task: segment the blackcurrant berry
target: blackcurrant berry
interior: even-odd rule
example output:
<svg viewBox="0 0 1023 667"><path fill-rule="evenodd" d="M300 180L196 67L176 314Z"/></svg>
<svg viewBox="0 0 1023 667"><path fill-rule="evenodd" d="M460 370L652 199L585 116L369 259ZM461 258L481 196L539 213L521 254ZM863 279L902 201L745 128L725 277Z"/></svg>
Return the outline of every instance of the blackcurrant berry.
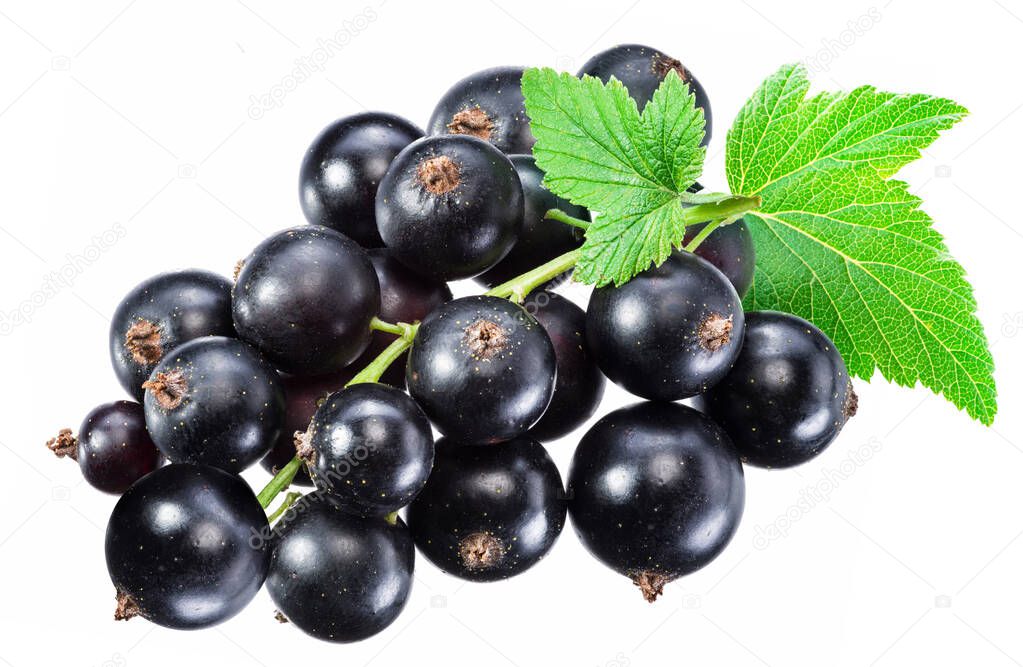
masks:
<svg viewBox="0 0 1023 667"><path fill-rule="evenodd" d="M589 301L586 326L588 344L601 369L610 379L636 395L653 400L676 400L700 394L725 376L738 354L742 344L744 321L740 300L734 288L723 274L706 261L688 252L676 252L659 266L645 271L619 287L606 286L594 290Z"/></svg>
<svg viewBox="0 0 1023 667"><path fill-rule="evenodd" d="M535 317L548 334L554 347L557 367L555 387L550 404L540 421L528 432L528 436L543 442L559 438L573 431L593 415L601 401L605 389L606 381L586 345L585 329L586 325L586 313L572 302L552 292L539 291L530 294L524 305L527 311Z"/></svg>
<svg viewBox="0 0 1023 667"><path fill-rule="evenodd" d="M560 474L545 449L533 440L521 438L493 447L462 445L446 440L438 441L434 470L425 488L407 510L407 521L417 547L430 561L449 574L472 581L495 581L515 576L536 564L549 552L563 529L566 513L566 498Z"/></svg>
<svg viewBox="0 0 1023 667"><path fill-rule="evenodd" d="M596 77L606 82L613 76L623 83L641 111L669 72L674 71L678 74L682 81L688 84L695 98L696 107L703 109L705 121L705 134L702 144L707 145L711 137L712 125L711 107L706 93L701 84L680 61L650 47L633 44L626 44L613 47L597 54L588 60L579 71L579 76L588 75Z"/></svg>
<svg viewBox="0 0 1023 667"><path fill-rule="evenodd" d="M755 251L752 236L745 221L739 220L730 224L717 228L699 244L694 253L711 263L729 279L740 298L744 297L753 281L755 264ZM683 244L687 244L704 228L706 223L686 227Z"/></svg>
<svg viewBox="0 0 1023 667"><path fill-rule="evenodd" d="M493 443L511 439L523 434L540 419L550 402L555 382L556 360L554 349L549 337L539 323L521 307L507 300L489 296L473 296L454 300L433 311L421 324L410 351L406 378L409 391L440 431L451 438L467 443Z"/></svg>
<svg viewBox="0 0 1023 667"><path fill-rule="evenodd" d="M284 397L278 374L253 348L238 340L221 337L206 337L182 345L162 360L144 386L147 390L144 401L146 423L152 439L167 458L176 463L201 463L236 473L243 470L267 454L279 436L284 416Z"/></svg>
<svg viewBox="0 0 1023 667"><path fill-rule="evenodd" d="M595 423L581 440L572 460L568 483L570 517L581 542L598 559L617 572L632 579L647 600L653 602L665 584L702 567L721 553L736 531L744 508L745 485L741 463L725 432L707 416L680 404L645 402L612 412Z"/></svg>
<svg viewBox="0 0 1023 667"><path fill-rule="evenodd" d="M107 525L105 543L107 569L117 592L117 620L139 615L161 626L180 629L194 629L212 626L237 614L256 594L264 582L269 564L269 528L265 514L248 485L238 477L207 465L173 464L158 469L137 482L118 500Z"/></svg>
<svg viewBox="0 0 1023 667"><path fill-rule="evenodd" d="M554 195L543 185L544 173L536 166L535 159L530 155L511 155L510 158L518 174L522 186L524 198L524 225L517 241L510 252L495 266L476 278L476 281L488 287L492 287L507 281L582 244L583 230L543 217L551 209L559 209L571 216L589 221L590 217L589 211Z"/></svg>
<svg viewBox="0 0 1023 667"><path fill-rule="evenodd" d="M424 138L410 145L394 159L377 192L376 216L380 234L395 258L421 274L442 281L473 277L492 267L507 254L518 238L523 226L523 192L516 171L510 160L490 144L470 136L438 136Z"/></svg>
<svg viewBox="0 0 1023 667"><path fill-rule="evenodd" d="M385 515L404 507L419 493L430 474L434 455L434 444L430 423L418 405L403 391L387 385L361 382L331 395L318 408L302 440L299 453L307 461L312 477L318 487L331 493L345 510L360 515Z"/></svg>
<svg viewBox="0 0 1023 667"><path fill-rule="evenodd" d="M745 341L732 369L723 380L701 397L702 406L729 434L744 462L754 465L772 468L790 467L807 461L821 453L836 437L849 418L855 414L858 401L841 355L831 340L814 325L794 315L775 312L749 312L747 316Z"/></svg>
<svg viewBox="0 0 1023 667"><path fill-rule="evenodd" d="M379 287L370 259L357 244L336 231L318 226L292 228L276 234L262 242L243 263L234 289L233 314L239 336L256 347L279 369L292 374L324 374L341 370L361 354L370 341L369 323L379 310Z"/></svg>
<svg viewBox="0 0 1023 667"><path fill-rule="evenodd" d="M522 67L496 67L472 74L453 85L443 96L433 111L427 127L428 135L456 134L473 136L489 142L506 154L529 154L535 141L530 129L521 88Z"/></svg>
<svg viewBox="0 0 1023 667"><path fill-rule="evenodd" d="M186 270L157 275L144 281L131 290L119 304L112 318L109 337L111 359L118 382L140 402L144 394L142 386L158 362L175 347L196 338L210 335L235 336L231 315L231 283L224 277L202 270Z"/></svg>
<svg viewBox="0 0 1023 667"><path fill-rule="evenodd" d="M299 500L301 510L291 509L274 528L272 556L266 587L279 612L300 630L319 639L335 642L353 642L367 638L383 630L395 620L406 604L411 588L414 568L415 550L407 528L399 518L393 526L381 517L362 518L346 513L321 493L313 493Z"/></svg>
<svg viewBox="0 0 1023 667"><path fill-rule="evenodd" d="M129 401L116 401L98 406L86 416L79 429L79 437L74 437L70 429L62 429L56 437L47 442L47 446L59 457L68 457L76 460L86 481L98 490L114 494L123 493L137 480L156 469L162 461L162 455L152 441L146 428L143 409L140 404Z"/></svg>
<svg viewBox="0 0 1023 667"><path fill-rule="evenodd" d="M338 119L320 133L307 151L301 166L299 187L302 210L309 223L330 227L346 235L365 248L383 246L376 224L374 208L376 190L391 161L403 148L423 135L423 131L407 120L392 114L376 112L366 112Z"/></svg>
<svg viewBox="0 0 1023 667"><path fill-rule="evenodd" d="M347 368L337 373L315 376L281 376L281 383L285 400L285 414L281 431L272 449L261 461L263 468L274 475L296 456L296 433L306 432L312 418L320 404L331 394L342 389L361 366ZM297 471L292 483L301 486L313 486L305 465Z"/></svg>
<svg viewBox="0 0 1023 667"><path fill-rule="evenodd" d="M423 277L392 257L388 249L375 249L368 252L376 273L380 287L381 303L379 317L385 321L410 323L420 321L433 310L452 299L451 291L446 283ZM369 348L351 365L358 369L365 367L385 349L395 339L395 335L374 330ZM380 378L380 382L400 388L405 388L405 365L408 354L404 354L390 365Z"/></svg>

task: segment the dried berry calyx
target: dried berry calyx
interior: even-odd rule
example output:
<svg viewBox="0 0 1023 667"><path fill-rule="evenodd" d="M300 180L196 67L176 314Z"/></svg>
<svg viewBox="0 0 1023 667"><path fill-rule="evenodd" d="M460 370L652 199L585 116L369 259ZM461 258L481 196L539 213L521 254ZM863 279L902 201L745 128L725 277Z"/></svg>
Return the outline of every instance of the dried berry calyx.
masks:
<svg viewBox="0 0 1023 667"><path fill-rule="evenodd" d="M46 442L46 446L59 458L68 457L77 461L78 447L78 441L69 428L63 428L58 433L56 437L50 439Z"/></svg>

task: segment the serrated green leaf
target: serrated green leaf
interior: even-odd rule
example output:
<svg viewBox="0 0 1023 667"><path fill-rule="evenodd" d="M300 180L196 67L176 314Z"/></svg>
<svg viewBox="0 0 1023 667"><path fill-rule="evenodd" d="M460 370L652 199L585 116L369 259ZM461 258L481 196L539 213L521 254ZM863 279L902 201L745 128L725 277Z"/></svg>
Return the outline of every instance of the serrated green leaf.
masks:
<svg viewBox="0 0 1023 667"><path fill-rule="evenodd" d="M757 251L755 279L744 305L749 309L775 309L794 313L813 321L835 341L853 375L869 379L878 369L885 378L908 387L920 382L988 425L997 410L992 360L983 329L974 313L976 305L963 268L950 257L944 242L906 183L889 178L965 114L967 110L950 100L922 95L899 95L862 87L847 93L823 93L807 98L809 84L803 67L790 64L768 78L746 104L728 134L725 168L733 193L762 197L761 210L747 217Z"/></svg>
<svg viewBox="0 0 1023 667"><path fill-rule="evenodd" d="M578 78L546 68L526 70L521 83L536 143L532 151L540 168L545 172L545 185L555 194L600 213L588 230L575 276L581 281L601 285L609 283L621 284L653 264L662 262L685 238L680 196L701 173L705 150L699 145L703 135L704 117L687 85L673 72L669 74L641 113L623 85L614 79L605 84L593 77Z"/></svg>

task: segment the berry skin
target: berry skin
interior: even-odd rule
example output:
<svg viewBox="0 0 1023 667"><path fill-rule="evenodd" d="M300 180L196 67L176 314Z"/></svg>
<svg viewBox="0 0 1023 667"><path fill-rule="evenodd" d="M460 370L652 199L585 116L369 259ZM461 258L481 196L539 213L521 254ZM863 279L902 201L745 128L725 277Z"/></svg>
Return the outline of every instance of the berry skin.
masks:
<svg viewBox="0 0 1023 667"><path fill-rule="evenodd" d="M490 144L470 136L448 135L424 138L410 145L394 159L377 192L376 217L381 236L395 258L422 275L441 281L469 278L488 270L504 257L515 243L523 227L523 192L518 176L510 160Z"/></svg>
<svg viewBox="0 0 1023 667"><path fill-rule="evenodd" d="M261 243L244 262L234 287L233 314L239 337L256 347L280 370L293 374L324 374L339 371L357 358L370 342L370 321L380 311L379 288L373 267L364 250L342 234L323 227L309 226L292 228L275 234Z"/></svg>
<svg viewBox="0 0 1023 667"><path fill-rule="evenodd" d="M680 61L650 47L633 44L626 44L613 47L597 54L588 60L579 71L579 76L586 75L597 77L606 83L613 76L623 83L641 111L669 72L673 70L678 73L683 82L687 83L695 98L696 107L703 109L705 121L705 135L702 143L705 147L709 142L712 131L712 117L710 104L706 93L701 84Z"/></svg>
<svg viewBox="0 0 1023 667"><path fill-rule="evenodd" d="M436 308L452 299L452 293L446 283L422 277L392 257L388 249L373 249L368 252L380 285L381 302L379 318L392 323L403 322L410 323L420 321ZM374 330L369 348L351 365L357 369L363 368L379 355L397 336ZM405 375L406 353L393 362L381 376L380 382L400 388L405 388Z"/></svg>
<svg viewBox="0 0 1023 667"><path fill-rule="evenodd" d="M411 588L414 568L415 550L407 528L399 518L393 526L380 517L363 518L348 514L321 493L313 493L298 501L302 506L301 511L288 511L274 529L271 565L266 583L271 599L285 618L305 633L322 640L342 643L362 640L380 632L395 620L406 604Z"/></svg>
<svg viewBox="0 0 1023 667"><path fill-rule="evenodd" d="M593 291L588 305L586 329L589 348L606 376L632 393L647 399L672 401L697 395L716 383L728 372L742 345L744 317L739 298L734 288L723 274L706 261L688 252L676 252L658 267L648 269L620 287L601 287Z"/></svg>
<svg viewBox="0 0 1023 667"><path fill-rule="evenodd" d="M296 456L296 433L301 433L306 430L319 405L331 394L342 389L361 366L354 366L333 374L314 376L284 376L280 378L285 400L285 414L281 431L272 449L261 461L262 468L274 475ZM295 475L292 484L309 487L313 484L306 467L302 466Z"/></svg>
<svg viewBox="0 0 1023 667"><path fill-rule="evenodd" d="M590 217L589 211L552 194L542 183L544 174L535 164L535 159L530 155L511 155L510 158L520 179L524 197L524 226L518 240L507 255L493 267L474 279L481 284L490 288L503 283L581 245L583 241L583 230L544 217L548 210L558 208L571 216L589 221Z"/></svg>
<svg viewBox="0 0 1023 667"><path fill-rule="evenodd" d="M747 314L745 342L733 368L725 378L701 398L702 408L728 432L744 462L761 467L784 468L804 463L821 453L836 437L849 418L855 414L858 400L851 384L843 359L832 341L814 325L794 315L775 312L752 312Z"/></svg>
<svg viewBox="0 0 1023 667"><path fill-rule="evenodd" d="M144 386L147 390L144 403L146 423L152 439L167 458L176 463L199 463L214 466L230 472L240 472L267 454L278 438L283 423L285 404L280 380L276 372L252 347L234 339L219 337L208 337L185 344L163 359Z"/></svg>
<svg viewBox="0 0 1023 667"><path fill-rule="evenodd" d="M417 404L403 391L387 385L360 382L328 397L317 410L303 439L300 455L307 460L311 474L318 487L329 492L347 512L368 516L383 516L404 507L419 493L430 474L434 456L434 444L430 423Z"/></svg>
<svg viewBox="0 0 1023 667"><path fill-rule="evenodd" d="M173 464L160 468L136 483L118 500L107 525L105 543L107 569L118 594L117 620L139 615L161 626L178 629L199 629L223 622L243 609L261 588L269 566L269 550L259 536L270 537L265 513L248 485L239 477L206 465Z"/></svg>
<svg viewBox="0 0 1023 667"><path fill-rule="evenodd" d="M720 554L735 533L743 512L745 491L743 468L725 432L707 416L680 404L644 402L612 412L596 422L583 437L573 457L568 483L570 517L581 542L596 558L615 571L632 579L651 603L667 583L704 566Z"/></svg>
<svg viewBox="0 0 1023 667"><path fill-rule="evenodd" d="M185 270L160 274L144 281L131 290L119 304L112 319L109 338L111 360L118 380L128 393L141 402L144 393L142 386L162 357L181 344L202 336L235 336L231 315L231 283L224 277L202 270Z"/></svg>
<svg viewBox="0 0 1023 667"><path fill-rule="evenodd" d="M709 262L725 275L732 284L740 298L744 297L753 281L755 262L755 250L751 233L745 221L740 220L718 228L702 241L693 253ZM686 227L683 244L687 244L704 228L706 223Z"/></svg>
<svg viewBox="0 0 1023 667"><path fill-rule="evenodd" d="M532 439L520 438L495 447L456 444L448 440L438 441L434 470L426 486L406 512L409 528L420 552L446 573L468 580L480 582L501 580L517 575L539 562L553 546L564 526L567 505L561 475L544 448Z"/></svg>
<svg viewBox="0 0 1023 667"><path fill-rule="evenodd" d="M131 401L116 401L98 406L85 417L79 429L79 437L74 437L70 429L62 429L56 437L47 442L47 446L60 458L66 456L78 462L84 478L94 488L107 493L120 494L127 490L134 482L157 468L163 460L160 452L152 441L146 428L142 405Z"/></svg>
<svg viewBox="0 0 1023 667"><path fill-rule="evenodd" d="M477 72L454 84L444 95L435 108L427 126L428 135L442 135L451 134L472 136L487 141L506 154L530 154L535 140L530 129L521 88L521 78L524 70L520 67L497 67Z"/></svg>
<svg viewBox="0 0 1023 667"><path fill-rule="evenodd" d="M410 351L406 374L409 392L442 434L465 443L495 443L521 436L540 419L550 402L555 384L556 360L554 348L549 337L537 321L518 305L498 297L472 296L454 300L433 311L421 324Z"/></svg>
<svg viewBox="0 0 1023 667"><path fill-rule="evenodd" d="M572 302L552 292L540 291L529 295L525 304L526 310L533 315L545 330L550 338L555 350L557 371L554 391L550 404L540 421L528 432L528 436L544 442L560 438L575 430L594 414L604 394L606 381L586 345L585 329L586 325L586 313Z"/></svg>
<svg viewBox="0 0 1023 667"><path fill-rule="evenodd" d="M391 161L404 147L423 136L423 131L407 120L390 113L366 112L339 119L324 129L316 138L306 153L300 171L299 188L302 210L309 223L326 226L342 233L366 248L381 247L383 243L376 226L374 209L376 189Z"/></svg>

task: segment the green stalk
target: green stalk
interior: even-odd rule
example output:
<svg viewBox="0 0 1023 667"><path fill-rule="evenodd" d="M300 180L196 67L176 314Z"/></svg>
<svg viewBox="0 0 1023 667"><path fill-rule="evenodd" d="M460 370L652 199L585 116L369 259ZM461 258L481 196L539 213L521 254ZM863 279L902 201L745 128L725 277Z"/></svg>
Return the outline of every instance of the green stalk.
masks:
<svg viewBox="0 0 1023 667"><path fill-rule="evenodd" d="M575 266L581 256L581 250L575 249L559 256L511 280L497 286L484 294L488 296L494 296L509 299L520 304L532 290Z"/></svg>
<svg viewBox="0 0 1023 667"><path fill-rule="evenodd" d="M285 497L285 498L275 511L268 516L268 523L272 523L278 519L282 515L299 499L304 495L299 492L289 492Z"/></svg>
<svg viewBox="0 0 1023 667"><path fill-rule="evenodd" d="M545 219L554 220L575 227L585 230L589 227L590 222L582 219L571 216L559 209L549 209L545 215Z"/></svg>

